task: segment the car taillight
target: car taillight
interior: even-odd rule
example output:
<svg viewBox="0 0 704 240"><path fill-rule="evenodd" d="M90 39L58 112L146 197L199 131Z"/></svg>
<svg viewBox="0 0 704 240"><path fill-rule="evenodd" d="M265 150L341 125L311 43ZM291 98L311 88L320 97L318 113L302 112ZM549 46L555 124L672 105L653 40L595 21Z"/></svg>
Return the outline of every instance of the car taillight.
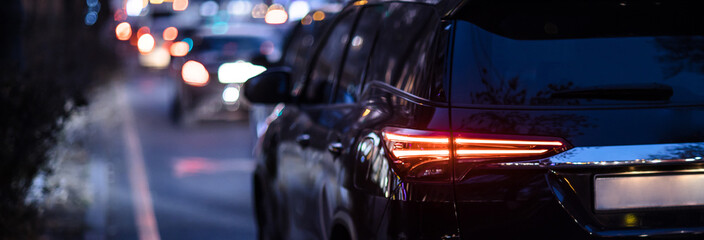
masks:
<svg viewBox="0 0 704 240"><path fill-rule="evenodd" d="M522 136L506 135L457 133L454 138L456 157L459 162L472 162L494 160L506 160L535 159L544 157L558 153L566 150L567 146L561 139L546 137Z"/></svg>
<svg viewBox="0 0 704 240"><path fill-rule="evenodd" d="M445 181L452 177L450 159L455 159L456 163L463 169L467 168L467 163L474 163L492 161L523 161L544 158L566 150L570 147L566 142L559 138L526 136L464 133L455 133L453 137L447 132L428 131L391 127L383 128L384 142L391 156L394 168L400 176L408 179Z"/></svg>
<svg viewBox="0 0 704 240"><path fill-rule="evenodd" d="M451 168L449 163L450 155L450 134L446 132L438 132L388 127L383 129L383 133L384 142L391 156L392 165L399 175L408 179L417 179L443 181L449 180L451 176Z"/></svg>
<svg viewBox="0 0 704 240"><path fill-rule="evenodd" d="M207 70L204 65L196 61L190 60L183 65L181 74L182 74L183 81L187 84L194 86L198 86L199 87L207 85L209 78L209 74Z"/></svg>

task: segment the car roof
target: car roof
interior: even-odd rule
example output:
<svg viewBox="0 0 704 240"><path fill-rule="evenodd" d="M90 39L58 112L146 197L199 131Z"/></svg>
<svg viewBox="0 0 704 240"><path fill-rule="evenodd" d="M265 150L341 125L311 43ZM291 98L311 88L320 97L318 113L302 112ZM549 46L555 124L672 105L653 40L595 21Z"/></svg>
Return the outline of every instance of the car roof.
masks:
<svg viewBox="0 0 704 240"><path fill-rule="evenodd" d="M396 2L419 3L433 5L437 9L441 16L448 17L452 15L460 6L471 0L358 0L348 1L348 5L360 5L381 3L390 2Z"/></svg>

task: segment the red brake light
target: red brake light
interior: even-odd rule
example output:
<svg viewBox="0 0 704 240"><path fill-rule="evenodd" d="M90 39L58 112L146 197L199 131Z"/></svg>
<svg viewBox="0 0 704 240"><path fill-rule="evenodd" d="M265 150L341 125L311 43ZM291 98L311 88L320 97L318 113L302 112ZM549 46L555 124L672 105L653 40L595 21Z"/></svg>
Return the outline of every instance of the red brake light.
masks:
<svg viewBox="0 0 704 240"><path fill-rule="evenodd" d="M434 180L450 180L450 149L454 149L454 158L458 164L474 162L497 161L518 161L544 158L566 150L570 147L561 138L506 135L458 133L451 137L448 132L425 131L391 127L383 128L384 142L391 156L394 167L400 176L413 179ZM454 146L449 145L451 138Z"/></svg>
<svg viewBox="0 0 704 240"><path fill-rule="evenodd" d="M566 143L559 139L542 137L506 135L498 135L476 134L458 133L455 137L456 158L461 162L471 161L471 162L492 160L509 159L513 159L538 158L564 151L567 147Z"/></svg>
<svg viewBox="0 0 704 240"><path fill-rule="evenodd" d="M403 177L409 179L444 181L448 181L451 176L451 170L449 162L450 156L450 133L442 132L427 131L388 127L383 130L383 136L386 147L390 153L393 167L398 174Z"/></svg>
<svg viewBox="0 0 704 240"><path fill-rule="evenodd" d="M187 84L194 86L198 86L199 87L207 85L209 78L209 74L207 70L204 65L196 61L190 60L183 65L182 70L182 75L183 81Z"/></svg>

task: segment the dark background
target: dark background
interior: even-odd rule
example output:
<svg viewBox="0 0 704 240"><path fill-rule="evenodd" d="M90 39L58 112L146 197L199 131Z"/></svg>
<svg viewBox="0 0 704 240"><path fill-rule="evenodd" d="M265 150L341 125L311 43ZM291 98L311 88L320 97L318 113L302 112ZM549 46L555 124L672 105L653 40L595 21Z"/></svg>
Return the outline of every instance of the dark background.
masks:
<svg viewBox="0 0 704 240"><path fill-rule="evenodd" d="M110 18L106 1L101 1L102 7L98 15L98 20L91 27L85 24L85 15L88 8L85 0L4 0L0 9L0 29L1 33L0 41L0 99L0 239L25 239L38 237L43 226L39 213L33 205L25 203L25 197L35 175L46 165L47 157L46 152L55 142L57 132L62 126L62 120L73 110L86 104L85 92L107 78L115 66L119 64L108 47L113 39L101 37L101 33Z"/></svg>

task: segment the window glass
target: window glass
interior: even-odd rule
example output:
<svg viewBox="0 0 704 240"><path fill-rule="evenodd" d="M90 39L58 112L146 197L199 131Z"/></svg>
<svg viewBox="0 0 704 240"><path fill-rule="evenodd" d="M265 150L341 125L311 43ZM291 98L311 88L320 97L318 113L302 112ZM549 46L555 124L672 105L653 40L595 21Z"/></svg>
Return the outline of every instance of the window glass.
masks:
<svg viewBox="0 0 704 240"><path fill-rule="evenodd" d="M357 100L358 92L367 68L369 55L373 47L375 38L377 34L380 25L379 22L384 11L384 7L381 5L367 7L363 10L354 33L351 37L350 43L348 47L347 53L337 90L335 102L342 103L352 103Z"/></svg>
<svg viewBox="0 0 704 240"><path fill-rule="evenodd" d="M625 104L656 104L704 102L704 62L694 54L704 40L701 36L657 37L653 36L600 38L521 40L507 38L487 31L469 22L458 21L453 65L452 102L460 104L522 105L602 105Z"/></svg>
<svg viewBox="0 0 704 240"><path fill-rule="evenodd" d="M699 103L704 102L704 61L701 52L704 41L704 16L698 12L704 5L701 1L667 1L654 4L633 4L614 0L592 1L561 1L535 0L528 4L523 1L511 0L479 0L467 5L458 11L455 35L452 88L452 104L523 105L597 105Z"/></svg>
<svg viewBox="0 0 704 240"><path fill-rule="evenodd" d="M314 21L307 25L299 24L295 27L291 35L287 49L282 60L282 65L291 67L291 77L293 85L292 90L292 95L297 97L305 82L305 75L310 58L313 52L312 50L315 43L318 39L320 30L324 24L320 21Z"/></svg>
<svg viewBox="0 0 704 240"><path fill-rule="evenodd" d="M251 58L260 53L260 47L265 41L265 39L254 37L239 36L235 37L227 36L218 36L216 37L206 37L201 40L193 47L193 51L201 54L205 56L209 56L214 55L219 56L222 60L229 61L245 58L246 59Z"/></svg>
<svg viewBox="0 0 704 240"><path fill-rule="evenodd" d="M431 90L430 84L442 79L431 79L435 76L429 73L433 64L436 47L434 41L437 31L440 27L440 18L433 8L422 4L402 3L389 3L383 15L383 22L381 32L377 38L376 46L370 60L367 81L382 81L400 89L418 96L428 98Z"/></svg>
<svg viewBox="0 0 704 240"><path fill-rule="evenodd" d="M309 81L305 91L305 102L310 103L324 103L329 101L332 95L335 79L339 73L344 50L349 38L350 33L354 24L356 14L346 14L339 16L343 18L334 26L318 56L317 61L314 66L310 75Z"/></svg>

